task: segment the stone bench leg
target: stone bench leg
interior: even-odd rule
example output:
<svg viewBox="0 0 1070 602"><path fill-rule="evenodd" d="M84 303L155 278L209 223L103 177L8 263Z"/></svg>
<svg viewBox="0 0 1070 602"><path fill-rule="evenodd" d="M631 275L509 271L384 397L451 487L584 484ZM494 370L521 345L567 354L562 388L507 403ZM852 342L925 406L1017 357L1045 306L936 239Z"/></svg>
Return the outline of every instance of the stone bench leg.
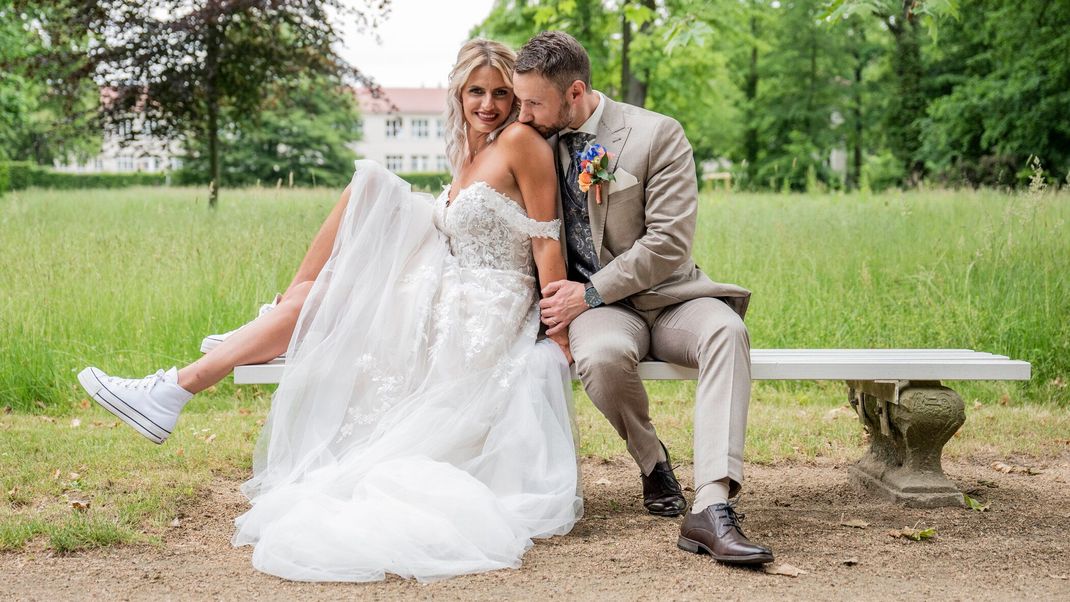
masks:
<svg viewBox="0 0 1070 602"><path fill-rule="evenodd" d="M870 449L851 472L854 479L866 488L894 501L917 507L929 507L961 505L964 499L953 483L947 479L942 470L941 457L943 447L965 421L964 404L959 394L935 381L847 381L850 402L870 436Z"/></svg>

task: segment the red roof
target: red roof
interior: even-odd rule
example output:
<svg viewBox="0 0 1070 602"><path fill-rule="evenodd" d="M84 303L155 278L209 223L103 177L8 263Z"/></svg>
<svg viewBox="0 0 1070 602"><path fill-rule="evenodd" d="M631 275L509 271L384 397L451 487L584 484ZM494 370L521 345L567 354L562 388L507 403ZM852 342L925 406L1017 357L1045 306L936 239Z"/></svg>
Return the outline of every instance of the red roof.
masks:
<svg viewBox="0 0 1070 602"><path fill-rule="evenodd" d="M444 113L446 108L447 88L387 88L383 87L381 98L373 99L367 88L360 88L356 91L361 111L368 113L387 113L396 111L406 113Z"/></svg>

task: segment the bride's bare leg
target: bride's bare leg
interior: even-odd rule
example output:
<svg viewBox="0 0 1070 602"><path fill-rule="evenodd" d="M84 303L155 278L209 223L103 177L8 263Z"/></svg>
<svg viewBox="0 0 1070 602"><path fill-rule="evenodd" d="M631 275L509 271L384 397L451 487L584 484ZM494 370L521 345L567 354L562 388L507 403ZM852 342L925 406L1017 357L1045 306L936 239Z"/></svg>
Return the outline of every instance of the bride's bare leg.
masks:
<svg viewBox="0 0 1070 602"><path fill-rule="evenodd" d="M313 240L301 263L293 280L287 289L287 293L296 286L316 279L325 264L331 253L339 226L350 196L351 190L348 185L342 193L340 199L328 216Z"/></svg>
<svg viewBox="0 0 1070 602"><path fill-rule="evenodd" d="M259 317L228 337L216 347L193 363L178 371L178 385L190 393L197 393L219 382L238 365L263 363L271 360L286 351L302 307L312 286L313 281L305 281L291 285L275 309Z"/></svg>

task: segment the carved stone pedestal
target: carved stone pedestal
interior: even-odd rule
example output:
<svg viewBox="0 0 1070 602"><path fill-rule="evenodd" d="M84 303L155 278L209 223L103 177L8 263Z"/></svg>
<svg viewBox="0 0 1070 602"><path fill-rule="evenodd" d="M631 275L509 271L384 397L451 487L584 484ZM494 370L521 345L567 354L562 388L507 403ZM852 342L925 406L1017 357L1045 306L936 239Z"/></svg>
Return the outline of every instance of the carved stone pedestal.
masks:
<svg viewBox="0 0 1070 602"><path fill-rule="evenodd" d="M957 393L935 381L848 381L850 402L870 436L870 450L851 471L854 479L866 488L894 501L917 507L929 507L962 505L963 496L942 471L941 456L943 447L965 421L963 401Z"/></svg>

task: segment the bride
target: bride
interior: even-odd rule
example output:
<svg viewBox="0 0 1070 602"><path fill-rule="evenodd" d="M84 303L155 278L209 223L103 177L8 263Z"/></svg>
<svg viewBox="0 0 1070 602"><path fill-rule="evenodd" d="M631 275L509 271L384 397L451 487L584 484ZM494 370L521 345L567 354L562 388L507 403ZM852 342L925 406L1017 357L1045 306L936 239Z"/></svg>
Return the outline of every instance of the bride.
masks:
<svg viewBox="0 0 1070 602"><path fill-rule="evenodd" d="M237 365L267 361L285 351L287 363L255 451L253 477L241 487L253 506L237 519L233 545L254 545L253 566L286 579L316 581L373 581L390 573L423 581L520 565L534 538L568 533L582 512L574 443L567 336L540 340L536 284L565 278L556 213L556 178L551 149L536 130L515 122L517 106L511 85L514 54L496 41L474 40L463 45L449 79L446 146L455 180L436 199L418 192L376 163L361 160L337 210L340 219L330 256L313 280L292 286L274 309L238 330L193 364L137 379L115 378L91 366L78 379L96 401L155 443L166 440L189 397L222 379Z"/></svg>

